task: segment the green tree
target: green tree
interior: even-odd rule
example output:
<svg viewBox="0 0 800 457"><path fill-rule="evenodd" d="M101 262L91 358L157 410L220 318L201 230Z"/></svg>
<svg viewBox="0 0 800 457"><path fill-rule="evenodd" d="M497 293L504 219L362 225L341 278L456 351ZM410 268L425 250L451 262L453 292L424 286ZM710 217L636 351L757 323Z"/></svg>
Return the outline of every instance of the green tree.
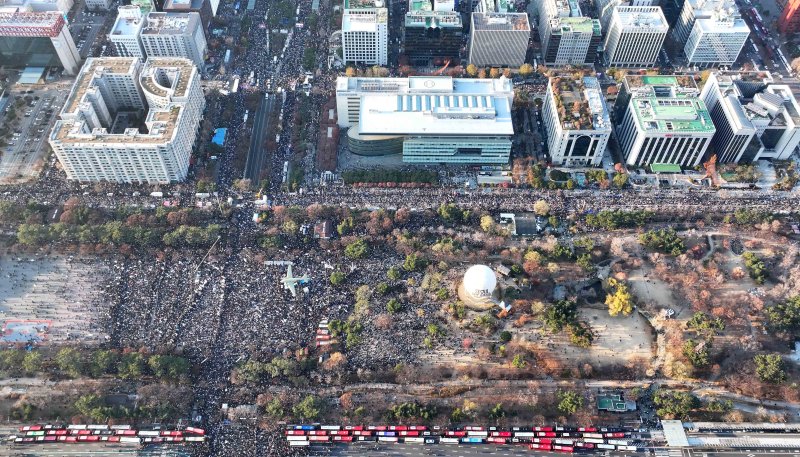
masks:
<svg viewBox="0 0 800 457"><path fill-rule="evenodd" d="M605 303L608 307L610 316L616 316L620 314L626 315L626 316L631 314L633 310L633 300L632 296L629 292L626 284L613 278L608 278L607 283L609 291L606 296Z"/></svg>
<svg viewBox="0 0 800 457"><path fill-rule="evenodd" d="M464 413L462 409L457 407L455 408L454 408L450 416L450 421L453 423L459 423L464 421L468 419L468 415Z"/></svg>
<svg viewBox="0 0 800 457"><path fill-rule="evenodd" d="M22 367L24 372L28 374L33 374L37 373L41 370L43 359L42 355L37 351L28 351L25 355L22 361Z"/></svg>
<svg viewBox="0 0 800 457"><path fill-rule="evenodd" d="M355 224L353 217L347 217L342 220L337 226L337 233L342 236L349 234L354 230Z"/></svg>
<svg viewBox="0 0 800 457"><path fill-rule="evenodd" d="M684 343L683 350L684 355L695 368L702 368L708 366L710 362L709 348L711 344L710 340L698 342L692 339L690 339Z"/></svg>
<svg viewBox="0 0 800 457"><path fill-rule="evenodd" d="M713 319L703 312L696 312L687 322L687 328L695 331L699 333L708 334L712 335L722 331L725 329L725 323L718 317Z"/></svg>
<svg viewBox="0 0 800 457"><path fill-rule="evenodd" d="M760 380L764 382L775 384L783 383L788 378L785 369L784 362L779 354L759 354L754 357L754 361L756 366L756 373Z"/></svg>
<svg viewBox="0 0 800 457"><path fill-rule="evenodd" d="M689 413L701 406L700 402L691 392L673 391L659 388L655 393L653 399L657 408L656 413L663 419L673 419L684 420L688 418Z"/></svg>
<svg viewBox="0 0 800 457"><path fill-rule="evenodd" d="M402 309L402 305L400 301L394 298L392 298L387 302L386 306L387 312L391 313L389 314L394 314L401 311Z"/></svg>
<svg viewBox="0 0 800 457"><path fill-rule="evenodd" d="M519 354L515 355L511 363L511 364L514 368L521 369L526 367L527 363L524 358L522 354Z"/></svg>
<svg viewBox="0 0 800 457"><path fill-rule="evenodd" d="M434 323L429 323L426 328L427 332L429 336L434 338L441 337L445 336L446 332L438 325Z"/></svg>
<svg viewBox="0 0 800 457"><path fill-rule="evenodd" d="M163 379L168 379L175 380L187 374L189 370L190 365L186 358L166 355L153 355L148 358L147 363L150 369L156 377Z"/></svg>
<svg viewBox="0 0 800 457"><path fill-rule="evenodd" d="M83 370L83 360L81 354L74 348L65 347L65 348L60 349L56 355L55 360L56 364L61 371L71 377L76 378L82 374Z"/></svg>
<svg viewBox="0 0 800 457"><path fill-rule="evenodd" d="M97 422L101 422L106 416L105 408L102 408L105 404L104 400L96 395L90 394L88 395L83 395L76 400L74 404L75 409L82 415L88 417Z"/></svg>
<svg viewBox="0 0 800 457"><path fill-rule="evenodd" d="M89 363L89 372L91 376L96 378L104 375L113 373L118 362L118 355L115 351L109 350L96 350L93 354Z"/></svg>
<svg viewBox="0 0 800 457"><path fill-rule="evenodd" d="M330 276L330 283L335 286L337 286L341 284L345 281L345 274L342 272L337 270L337 271L332 272Z"/></svg>
<svg viewBox="0 0 800 457"><path fill-rule="evenodd" d="M266 404L264 412L266 416L273 419L277 419L282 418L285 414L281 401L277 398L274 398Z"/></svg>
<svg viewBox="0 0 800 457"><path fill-rule="evenodd" d="M766 310L767 316L772 327L778 330L796 333L800 330L800 295L796 295L783 302L778 304Z"/></svg>
<svg viewBox="0 0 800 457"><path fill-rule="evenodd" d="M627 184L628 180L629 177L627 173L615 173L613 176L612 180L612 184L617 188L622 188Z"/></svg>
<svg viewBox="0 0 800 457"><path fill-rule="evenodd" d="M378 294L382 295L386 295L389 291L390 290L389 285L385 282L381 282L376 285L375 290Z"/></svg>
<svg viewBox="0 0 800 457"><path fill-rule="evenodd" d="M415 271L419 268L423 268L423 260L419 258L419 256L415 253L407 254L403 264L403 269L409 272Z"/></svg>
<svg viewBox="0 0 800 457"><path fill-rule="evenodd" d="M480 226L483 231L487 233L492 233L495 228L495 223L493 218L489 215L483 215L480 220Z"/></svg>
<svg viewBox="0 0 800 457"><path fill-rule="evenodd" d="M595 271L595 267L592 261L591 253L584 253L577 256L576 264L584 270L585 272L590 273Z"/></svg>
<svg viewBox="0 0 800 457"><path fill-rule="evenodd" d="M512 337L512 336L511 332L507 331L502 331L499 336L500 341L504 343L507 343L511 341Z"/></svg>
<svg viewBox="0 0 800 457"><path fill-rule="evenodd" d="M584 398L579 394L573 391L560 391L557 395L559 402L557 406L558 410L563 414L568 415L574 415L584 404Z"/></svg>
<svg viewBox="0 0 800 457"><path fill-rule="evenodd" d="M345 254L348 258L355 259L359 259L365 257L367 253L368 247L366 243L363 239L357 239L346 246L345 250Z"/></svg>
<svg viewBox="0 0 800 457"><path fill-rule="evenodd" d="M506 416L506 412L505 411L502 403L498 403L490 409L488 415L490 420L497 420L502 418Z"/></svg>
<svg viewBox="0 0 800 457"><path fill-rule="evenodd" d="M577 322L577 307L575 302L567 300L560 300L547 308L543 318L545 326L550 332L555 333L562 331L564 328Z"/></svg>
<svg viewBox="0 0 800 457"><path fill-rule="evenodd" d="M751 278L758 284L764 284L767 274L765 263L753 253L748 251L743 253L742 256L743 260Z"/></svg>
<svg viewBox="0 0 800 457"><path fill-rule="evenodd" d="M650 230L639 235L639 240L641 244L650 249L667 254L676 256L684 253L686 249L682 239L677 234L673 228L666 228L664 229Z"/></svg>
<svg viewBox="0 0 800 457"><path fill-rule="evenodd" d="M145 356L139 353L130 353L126 354L123 354L118 365L118 373L121 378L135 380L139 379L143 376L146 365L146 361Z"/></svg>
<svg viewBox="0 0 800 457"><path fill-rule="evenodd" d="M460 221L463 213L455 204L451 203L446 204L442 203L438 209L438 213L442 219L446 222L451 223L455 223Z"/></svg>
<svg viewBox="0 0 800 457"><path fill-rule="evenodd" d="M398 281L402 276L399 268L392 266L387 272L387 278L392 281Z"/></svg>
<svg viewBox="0 0 800 457"><path fill-rule="evenodd" d="M322 406L319 400L315 397L311 395L307 395L304 399L292 407L292 412L295 418L303 420L315 420L321 415Z"/></svg>

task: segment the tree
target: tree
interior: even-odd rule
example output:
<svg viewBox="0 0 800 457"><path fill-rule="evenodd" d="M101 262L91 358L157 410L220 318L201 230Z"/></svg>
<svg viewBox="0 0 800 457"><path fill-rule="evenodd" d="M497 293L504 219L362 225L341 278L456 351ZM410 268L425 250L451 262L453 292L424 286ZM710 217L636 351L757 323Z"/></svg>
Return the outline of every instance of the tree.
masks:
<svg viewBox="0 0 800 457"><path fill-rule="evenodd" d="M83 361L80 353L75 348L64 347L56 355L55 360L57 365L60 370L69 376L75 378L80 376L83 370Z"/></svg>
<svg viewBox="0 0 800 457"><path fill-rule="evenodd" d="M766 266L762 260L757 257L754 253L748 251L743 253L742 256L743 260L751 278L758 284L762 284L765 282L767 273Z"/></svg>
<svg viewBox="0 0 800 457"><path fill-rule="evenodd" d="M524 77L527 77L531 75L534 71L534 69L532 65L528 63L526 63L519 67L519 74Z"/></svg>
<svg viewBox="0 0 800 457"><path fill-rule="evenodd" d="M687 419L690 412L702 406L699 399L689 392L679 391L672 391L660 388L655 392L653 400L656 406L658 416L664 419L675 419L682 420Z"/></svg>
<svg viewBox="0 0 800 457"><path fill-rule="evenodd" d="M483 231L487 233L491 233L494 231L495 225L494 219L489 215L483 215L480 220L480 226Z"/></svg>
<svg viewBox="0 0 800 457"><path fill-rule="evenodd" d="M800 294L788 299L787 301L778 304L766 310L767 316L772 327L782 331L797 332L800 328Z"/></svg>
<svg viewBox="0 0 800 457"><path fill-rule="evenodd" d="M424 263L419 259L417 253L411 253L407 254L403 264L403 269L409 272L413 272Z"/></svg>
<svg viewBox="0 0 800 457"><path fill-rule="evenodd" d="M584 404L584 398L579 394L573 391L560 391L557 395L559 402L557 407L560 412L566 415L574 415Z"/></svg>
<svg viewBox="0 0 800 457"><path fill-rule="evenodd" d="M176 380L188 373L190 365L186 358L167 355L153 355L148 358L147 363L150 369L157 378Z"/></svg>
<svg viewBox="0 0 800 457"><path fill-rule="evenodd" d="M540 216L547 216L550 211L550 205L546 201L542 200L538 200L533 204L533 209L536 214Z"/></svg>
<svg viewBox="0 0 800 457"><path fill-rule="evenodd" d="M317 398L311 395L308 395L297 404L293 406L292 411L294 416L299 419L310 420L314 420L318 418L321 412L321 405Z"/></svg>
<svg viewBox="0 0 800 457"><path fill-rule="evenodd" d="M24 372L30 374L34 374L40 371L42 363L42 355L37 351L28 351L25 355L22 361L22 367Z"/></svg>
<svg viewBox="0 0 800 457"><path fill-rule="evenodd" d="M792 60L790 65L793 71L796 73L800 72L800 57L797 57Z"/></svg>
<svg viewBox="0 0 800 457"><path fill-rule="evenodd" d="M622 188L627 184L628 178L629 178L627 173L615 173L613 176L612 180L612 184L617 188Z"/></svg>
<svg viewBox="0 0 800 457"><path fill-rule="evenodd" d="M485 68L481 68L478 70L478 74L477 77L481 79L485 79L487 76L487 72Z"/></svg>
<svg viewBox="0 0 800 457"><path fill-rule="evenodd" d="M366 255L368 247L366 243L363 239L357 239L346 246L345 250L345 254L348 258L353 259L357 259L362 258Z"/></svg>
<svg viewBox="0 0 800 457"><path fill-rule="evenodd" d="M499 336L500 341L504 343L508 343L512 339L512 335L511 332L507 331L502 331Z"/></svg>
<svg viewBox="0 0 800 457"><path fill-rule="evenodd" d="M127 354L123 354L118 365L118 373L121 378L126 379L138 379L143 376L145 367L145 356L139 353L129 353Z"/></svg>
<svg viewBox="0 0 800 457"><path fill-rule="evenodd" d="M277 398L274 398L266 404L264 408L265 415L270 418L275 419L282 418L285 414L281 401Z"/></svg>
<svg viewBox="0 0 800 457"><path fill-rule="evenodd" d="M595 268L592 262L591 254L587 253L583 253L578 256L576 260L576 264L582 268L585 271L589 273L594 272Z"/></svg>
<svg viewBox="0 0 800 457"><path fill-rule="evenodd" d="M488 415L490 419L495 420L505 417L506 414L503 408L503 404L498 402L495 406L490 409Z"/></svg>
<svg viewBox="0 0 800 457"><path fill-rule="evenodd" d="M467 74L471 77L476 77L478 73L478 69L474 64L471 64L467 65L466 70Z"/></svg>
<svg viewBox="0 0 800 457"><path fill-rule="evenodd" d="M650 249L666 254L676 256L684 253L686 249L683 241L672 228L662 228L664 229L650 230L639 235L639 240L641 244Z"/></svg>
<svg viewBox="0 0 800 457"><path fill-rule="evenodd" d="M489 74L490 78L495 79L499 77L500 76L500 72L498 68L491 68Z"/></svg>
<svg viewBox="0 0 800 457"><path fill-rule="evenodd" d="M511 363L511 365L515 368L521 369L526 367L527 363L524 358L522 354L516 354L513 359Z"/></svg>
<svg viewBox="0 0 800 457"><path fill-rule="evenodd" d="M438 209L438 213L442 219L446 222L452 223L460 221L463 214L456 205L452 203L446 204L442 203Z"/></svg>
<svg viewBox="0 0 800 457"><path fill-rule="evenodd" d="M399 268L392 266L387 272L387 278L392 281L396 281L400 279L401 277L401 273Z"/></svg>
<svg viewBox="0 0 800 457"><path fill-rule="evenodd" d="M345 274L342 272L337 270L337 271L332 272L330 276L330 283L335 286L337 286L343 283L345 279Z"/></svg>
<svg viewBox="0 0 800 457"><path fill-rule="evenodd" d="M633 300L632 296L629 292L626 284L613 278L609 278L607 281L607 286L610 291L606 296L605 303L608 307L610 316L616 316L620 314L629 315L633 312Z"/></svg>
<svg viewBox="0 0 800 457"><path fill-rule="evenodd" d="M717 317L713 319L703 312L696 312L686 323L688 329L696 331L698 333L711 334L715 334L725 329L725 325L721 318Z"/></svg>
<svg viewBox="0 0 800 457"><path fill-rule="evenodd" d="M94 352L89 363L89 374L94 377L99 377L104 375L113 373L118 361L118 355L115 351L109 350L98 350Z"/></svg>
<svg viewBox="0 0 800 457"><path fill-rule="evenodd" d="M787 378L784 363L780 355L776 353L777 354L759 354L754 357L754 361L756 366L756 373L761 381L774 384L783 383Z"/></svg>
<svg viewBox="0 0 800 457"><path fill-rule="evenodd" d="M550 332L555 333L559 332L569 325L571 325L577 321L577 307L575 302L567 300L561 300L548 307L545 312L543 320L545 326Z"/></svg>
<svg viewBox="0 0 800 457"><path fill-rule="evenodd" d="M709 348L711 344L711 340L703 341L699 343L692 339L686 341L683 347L683 354L695 368L702 368L708 366L710 362Z"/></svg>
<svg viewBox="0 0 800 457"><path fill-rule="evenodd" d="M387 312L393 314L398 312L402 310L402 305L400 301L394 298L393 298L388 301L386 306Z"/></svg>

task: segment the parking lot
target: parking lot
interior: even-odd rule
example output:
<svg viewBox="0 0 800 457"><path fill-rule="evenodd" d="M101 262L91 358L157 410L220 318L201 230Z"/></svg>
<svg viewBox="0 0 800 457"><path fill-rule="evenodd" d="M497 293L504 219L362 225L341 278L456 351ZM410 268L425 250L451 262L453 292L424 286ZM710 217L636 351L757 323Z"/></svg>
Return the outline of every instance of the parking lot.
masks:
<svg viewBox="0 0 800 457"><path fill-rule="evenodd" d="M44 154L47 148L45 144L53 124L67 96L67 90L56 83L36 88L27 86L15 85L10 92L8 104L2 113L3 123L7 130L0 160L0 183L12 183L19 180L26 180L37 175L43 164ZM14 113L15 120L8 118Z"/></svg>
<svg viewBox="0 0 800 457"><path fill-rule="evenodd" d="M90 51L94 47L99 47L106 39L105 35L106 31L104 25L107 27L113 24L112 19L114 16L102 11L95 12L86 10L84 4L80 2L80 6L75 15L70 25L70 31L81 56L84 59L94 54ZM116 11L117 7L115 3L112 7L112 11ZM108 19L109 23L105 24Z"/></svg>

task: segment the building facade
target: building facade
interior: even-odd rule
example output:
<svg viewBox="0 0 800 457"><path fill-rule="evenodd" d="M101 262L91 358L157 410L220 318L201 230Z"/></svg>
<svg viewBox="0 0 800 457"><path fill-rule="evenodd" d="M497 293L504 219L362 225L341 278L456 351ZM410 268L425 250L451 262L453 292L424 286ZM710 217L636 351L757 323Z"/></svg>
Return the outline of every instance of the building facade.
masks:
<svg viewBox="0 0 800 457"><path fill-rule="evenodd" d="M383 0L346 0L342 23L342 42L343 60L347 63L362 63L370 65L388 65L388 10L383 5Z"/></svg>
<svg viewBox="0 0 800 457"><path fill-rule="evenodd" d="M709 112L691 76L650 76L630 75L625 78L620 96L617 101L623 114L616 129L617 138L628 166L642 166L656 164L672 164L688 167L693 167L699 165L716 131Z"/></svg>
<svg viewBox="0 0 800 457"><path fill-rule="evenodd" d="M440 10L436 10L429 0L412 0L404 19L403 40L403 52L409 59L412 65L426 66L432 64L441 65L443 60L450 60L454 65L458 65L462 47L463 37L463 25L460 13L445 9L448 5L444 3L436 3Z"/></svg>
<svg viewBox="0 0 800 457"><path fill-rule="evenodd" d="M543 120L547 133L547 143L552 162L557 165L572 166L595 166L600 165L612 131L612 127L608 110L599 81L593 77L583 77L575 81L570 73L550 78L543 108Z"/></svg>
<svg viewBox="0 0 800 457"><path fill-rule="evenodd" d="M597 56L597 52L602 40L602 34L599 20L586 17L551 18L549 36L542 52L545 65L576 65L593 64Z"/></svg>
<svg viewBox="0 0 800 457"><path fill-rule="evenodd" d="M778 29L782 35L783 34L797 33L800 29L800 0L788 0L786 3L778 20Z"/></svg>
<svg viewBox="0 0 800 457"><path fill-rule="evenodd" d="M37 67L62 67L66 75L76 75L80 68L81 58L67 25L62 12L17 12L15 13L0 13L0 65L12 68Z"/></svg>
<svg viewBox="0 0 800 457"><path fill-rule="evenodd" d="M158 12L175 13L198 13L203 27L204 32L208 27L212 18L215 14L215 9L212 5L212 0L164 0L163 3L155 2L156 8ZM159 3L162 5L159 7Z"/></svg>
<svg viewBox="0 0 800 457"><path fill-rule="evenodd" d="M506 164L509 159L513 129L511 118L511 107L513 100L513 86L507 78L491 79L456 79L441 76L435 77L383 78L337 78L337 106L339 127L349 127L348 138L353 140L352 148L357 151L381 150L385 153L402 152L404 162L417 163ZM374 141L375 149L368 147Z"/></svg>
<svg viewBox="0 0 800 457"><path fill-rule="evenodd" d="M135 5L126 5L118 7L118 14L108 38L114 49L116 56L123 57L137 57L144 60L146 55L140 39L141 31L144 25L144 17L140 8Z"/></svg>
<svg viewBox="0 0 800 457"><path fill-rule="evenodd" d="M198 68L203 68L204 60L207 49L207 45L200 18L199 13L165 13L151 12L147 16L140 34L140 38L143 50L148 57L183 57L192 60Z"/></svg>
<svg viewBox="0 0 800 457"><path fill-rule="evenodd" d="M3 0L0 4L4 11L5 12L46 12L55 11L64 13L68 13L74 5L74 0Z"/></svg>
<svg viewBox="0 0 800 457"><path fill-rule="evenodd" d="M108 11L111 9L112 1L110 0L86 0L85 2L86 8L92 11Z"/></svg>
<svg viewBox="0 0 800 457"><path fill-rule="evenodd" d="M710 75L700 94L709 109L717 131L712 141L713 151L719 163L750 163L760 159L773 160L785 160L791 157L800 142L800 106L795 95L789 86L775 83L769 72L715 72Z"/></svg>
<svg viewBox="0 0 800 457"><path fill-rule="evenodd" d="M520 67L525 61L531 30L527 13L472 13L469 46L469 63L480 67L487 66L497 66Z"/></svg>
<svg viewBox="0 0 800 457"><path fill-rule="evenodd" d="M665 18L660 7L617 6L613 11L604 45L606 62L610 66L629 68L645 68L654 66L669 29Z"/></svg>
<svg viewBox="0 0 800 457"><path fill-rule="evenodd" d="M183 181L187 175L190 155L197 136L205 103L197 69L190 60L179 58L153 58L142 64L139 58L133 57L89 58L78 76L71 93L49 137L49 143L70 180L83 181L106 181L122 183L166 183Z"/></svg>

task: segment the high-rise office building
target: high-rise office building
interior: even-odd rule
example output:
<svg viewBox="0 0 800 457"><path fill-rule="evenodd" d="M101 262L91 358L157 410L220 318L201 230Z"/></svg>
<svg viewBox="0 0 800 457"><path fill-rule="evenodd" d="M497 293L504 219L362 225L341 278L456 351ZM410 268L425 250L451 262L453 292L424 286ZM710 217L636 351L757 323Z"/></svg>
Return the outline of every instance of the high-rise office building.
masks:
<svg viewBox="0 0 800 457"><path fill-rule="evenodd" d="M641 166L655 164L673 164L692 168L700 163L716 131L709 112L692 77L684 75L680 76L657 76L627 75L617 100L616 113L623 113L617 116L616 132L626 163L631 166Z"/></svg>
<svg viewBox="0 0 800 457"><path fill-rule="evenodd" d="M91 11L109 11L112 4L112 0L85 0L85 4L87 9Z"/></svg>
<svg viewBox="0 0 800 457"><path fill-rule="evenodd" d="M788 0L786 3L778 20L778 29L781 34L790 34L800 31L800 0Z"/></svg>
<svg viewBox="0 0 800 457"><path fill-rule="evenodd" d="M531 30L527 13L472 13L469 46L469 63L479 66L501 66L520 67L525 61Z"/></svg>
<svg viewBox="0 0 800 457"><path fill-rule="evenodd" d="M404 163L419 163L506 164L509 159L513 130L511 111L514 94L511 81L503 77L496 79L457 79L441 76L432 76L402 78L337 78L337 118L340 127L348 127L348 148L356 154L380 154L402 153Z"/></svg>
<svg viewBox="0 0 800 457"><path fill-rule="evenodd" d="M800 106L795 95L788 85L776 84L768 72L714 72L709 77L700 94L707 106L717 130L712 140L712 149L719 163L750 163L760 159L783 160L790 158L800 142Z"/></svg>
<svg viewBox="0 0 800 457"><path fill-rule="evenodd" d="M602 38L600 20L582 16L577 0L542 0L539 12L539 29L544 63L550 65L581 65L594 63Z"/></svg>
<svg viewBox="0 0 800 457"><path fill-rule="evenodd" d="M205 102L197 69L190 60L181 58L152 58L142 64L139 58L133 57L89 58L78 76L64 107L50 134L49 143L70 180L85 181L106 181L124 183L166 183L183 181L187 175L191 151L197 137Z"/></svg>
<svg viewBox="0 0 800 457"><path fill-rule="evenodd" d="M3 9L3 12L43 12L56 11L64 13L68 13L74 5L74 0L3 0L0 5Z"/></svg>
<svg viewBox="0 0 800 457"><path fill-rule="evenodd" d="M0 65L12 68L35 67L62 67L66 75L74 75L79 71L81 58L61 12L17 12L15 13L0 13Z"/></svg>
<svg viewBox="0 0 800 457"><path fill-rule="evenodd" d="M461 52L463 37L463 25L461 15L448 7L454 6L453 2L436 2L436 10L430 0L409 0L409 10L404 17L403 42L403 52L413 65L426 66L432 64L440 65L439 61L450 60L454 65L458 65Z"/></svg>
<svg viewBox="0 0 800 457"><path fill-rule="evenodd" d="M388 65L388 10L384 6L383 0L345 0L342 24L342 42L343 60L347 62L362 63L372 65Z"/></svg>
<svg viewBox="0 0 800 457"><path fill-rule="evenodd" d="M604 46L606 60L609 66L624 67L654 67L668 30L668 26L660 7L617 6L613 11Z"/></svg>
<svg viewBox="0 0 800 457"><path fill-rule="evenodd" d="M212 18L215 14L215 9L212 5L212 0L164 0L161 7L158 6L160 2L156 2L157 11L171 13L189 13L194 12L199 14L204 32L208 27Z"/></svg>
<svg viewBox="0 0 800 457"><path fill-rule="evenodd" d="M711 65L732 65L736 60L748 37L750 32L749 28L739 13L738 7L733 0L686 0L678 20L674 28L674 37L677 43L684 43L684 52L690 64L705 67Z"/></svg>
<svg viewBox="0 0 800 457"><path fill-rule="evenodd" d="M600 164L607 146L612 130L610 118L601 87L596 77L582 77L576 80L569 74L562 74L550 78L543 108L543 120L547 133L548 149L553 163L558 165L573 166L595 166Z"/></svg>
<svg viewBox="0 0 800 457"><path fill-rule="evenodd" d="M145 22L141 9L135 5L126 5L118 7L118 15L108 36L108 38L114 48L115 54L120 57L137 57L144 59L146 55L140 39L140 34Z"/></svg>
<svg viewBox="0 0 800 457"><path fill-rule="evenodd" d="M140 40L145 53L148 57L184 57L193 61L198 68L202 68L204 64L204 57L207 49L207 45L200 18L199 13L167 13L151 12L146 16L144 25L140 33Z"/></svg>

